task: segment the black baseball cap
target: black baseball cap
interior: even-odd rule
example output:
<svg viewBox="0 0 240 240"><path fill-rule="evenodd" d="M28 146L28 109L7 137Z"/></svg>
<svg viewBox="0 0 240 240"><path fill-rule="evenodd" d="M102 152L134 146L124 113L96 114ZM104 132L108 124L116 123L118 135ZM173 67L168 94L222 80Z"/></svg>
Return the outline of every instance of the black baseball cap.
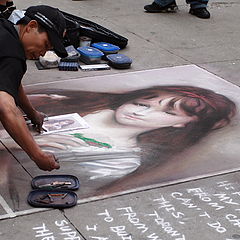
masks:
<svg viewBox="0 0 240 240"><path fill-rule="evenodd" d="M68 56L67 52L63 44L63 36L66 30L66 24L65 19L63 15L59 10L59 9L44 5L39 5L37 6L32 6L26 9L25 16L26 16L32 20L36 20L46 31L48 35L50 41L53 47L53 49L59 57L63 58Z"/></svg>

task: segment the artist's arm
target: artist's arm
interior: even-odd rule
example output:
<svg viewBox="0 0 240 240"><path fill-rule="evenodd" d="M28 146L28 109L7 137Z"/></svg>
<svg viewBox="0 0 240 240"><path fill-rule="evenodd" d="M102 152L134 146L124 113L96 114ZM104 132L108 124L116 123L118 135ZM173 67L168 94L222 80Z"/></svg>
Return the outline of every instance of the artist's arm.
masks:
<svg viewBox="0 0 240 240"><path fill-rule="evenodd" d="M39 133L41 130L44 119L44 115L45 116L43 113L39 112L33 107L25 93L25 92L22 85L20 85L18 93L19 99L19 106L31 121L36 127L36 129Z"/></svg>
<svg viewBox="0 0 240 240"><path fill-rule="evenodd" d="M10 135L16 142L29 156L38 166L41 170L51 170L59 168L59 164L56 161L54 155L43 152L34 140L26 125L25 121L12 96L7 93L3 91L0 91L0 120L7 131ZM27 112L30 109L26 108Z"/></svg>

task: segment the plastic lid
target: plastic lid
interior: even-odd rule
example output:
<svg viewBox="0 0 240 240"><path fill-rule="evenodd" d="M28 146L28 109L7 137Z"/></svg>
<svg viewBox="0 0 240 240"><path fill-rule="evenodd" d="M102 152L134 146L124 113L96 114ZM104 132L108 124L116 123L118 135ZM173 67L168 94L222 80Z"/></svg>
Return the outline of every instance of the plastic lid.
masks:
<svg viewBox="0 0 240 240"><path fill-rule="evenodd" d="M105 54L104 53L97 49L93 47L84 46L82 47L77 48L78 51L81 55L89 57L94 57L96 58L101 57Z"/></svg>
<svg viewBox="0 0 240 240"><path fill-rule="evenodd" d="M109 43L103 42L99 42L97 43L93 43L91 46L103 51L117 51L121 49L117 46Z"/></svg>
<svg viewBox="0 0 240 240"><path fill-rule="evenodd" d="M112 62L120 64L128 63L130 64L132 63L132 59L127 56L123 54L109 54L111 55L107 55L107 59Z"/></svg>

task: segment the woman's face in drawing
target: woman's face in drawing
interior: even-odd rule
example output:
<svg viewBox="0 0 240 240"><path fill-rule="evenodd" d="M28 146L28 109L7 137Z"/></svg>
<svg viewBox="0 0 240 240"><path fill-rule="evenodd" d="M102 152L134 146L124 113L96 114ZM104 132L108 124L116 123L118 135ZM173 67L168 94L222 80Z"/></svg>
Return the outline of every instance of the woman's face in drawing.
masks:
<svg viewBox="0 0 240 240"><path fill-rule="evenodd" d="M195 116L189 116L182 110L180 106L181 100L177 100L173 105L169 104L176 96L170 95L164 95L164 96L147 99L139 99L128 102L124 104L117 109L115 113L115 119L119 124L136 127L140 127L144 130L151 130L164 127L184 127L188 123L196 120L198 118Z"/></svg>

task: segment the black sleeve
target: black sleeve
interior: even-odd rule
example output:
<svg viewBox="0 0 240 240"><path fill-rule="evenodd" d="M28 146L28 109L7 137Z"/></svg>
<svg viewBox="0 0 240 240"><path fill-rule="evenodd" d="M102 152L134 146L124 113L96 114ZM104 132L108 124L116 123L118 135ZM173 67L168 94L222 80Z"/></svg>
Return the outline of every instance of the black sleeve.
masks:
<svg viewBox="0 0 240 240"><path fill-rule="evenodd" d="M0 58L0 91L2 91L6 92L11 95L14 99L17 104L18 101L18 93L19 87L21 83L22 78L25 72L25 69L24 69L22 60L15 58L7 57L9 58Z"/></svg>

